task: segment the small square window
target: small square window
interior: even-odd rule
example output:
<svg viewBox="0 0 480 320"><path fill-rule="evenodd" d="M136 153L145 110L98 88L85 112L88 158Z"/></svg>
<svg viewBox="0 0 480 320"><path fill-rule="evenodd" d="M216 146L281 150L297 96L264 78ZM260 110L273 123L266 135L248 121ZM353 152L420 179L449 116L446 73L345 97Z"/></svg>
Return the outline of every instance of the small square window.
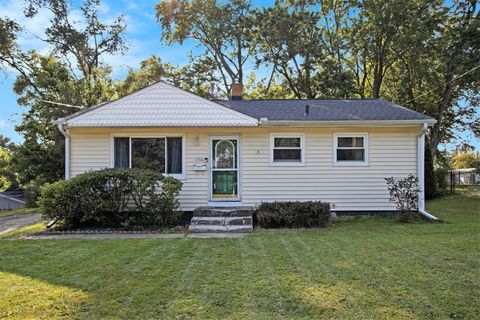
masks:
<svg viewBox="0 0 480 320"><path fill-rule="evenodd" d="M338 165L366 165L368 161L367 146L367 134L334 134L334 158L335 156L334 163Z"/></svg>
<svg viewBox="0 0 480 320"><path fill-rule="evenodd" d="M271 135L271 163L279 165L285 164L286 165L302 165L304 161L303 142L303 136L296 136Z"/></svg>

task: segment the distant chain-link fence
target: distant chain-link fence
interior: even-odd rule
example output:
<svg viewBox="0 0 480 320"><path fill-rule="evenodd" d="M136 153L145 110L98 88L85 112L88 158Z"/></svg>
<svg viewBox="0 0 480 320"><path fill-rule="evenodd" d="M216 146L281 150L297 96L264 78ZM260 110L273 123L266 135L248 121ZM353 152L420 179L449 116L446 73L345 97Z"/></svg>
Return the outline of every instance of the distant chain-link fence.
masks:
<svg viewBox="0 0 480 320"><path fill-rule="evenodd" d="M452 170L450 173L450 185L452 191L455 187L455 186L470 185L480 185L480 169L476 169L472 168L473 169L466 169Z"/></svg>

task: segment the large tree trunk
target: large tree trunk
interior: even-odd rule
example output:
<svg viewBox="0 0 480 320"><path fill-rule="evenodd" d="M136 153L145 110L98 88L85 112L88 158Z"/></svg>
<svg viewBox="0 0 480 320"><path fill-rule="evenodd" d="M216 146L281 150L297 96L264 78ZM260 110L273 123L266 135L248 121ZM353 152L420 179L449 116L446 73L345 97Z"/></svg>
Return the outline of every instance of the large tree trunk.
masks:
<svg viewBox="0 0 480 320"><path fill-rule="evenodd" d="M380 57L374 67L374 71L373 90L373 98L378 99L380 96L380 91L383 80L384 68L383 62L383 58Z"/></svg>
<svg viewBox="0 0 480 320"><path fill-rule="evenodd" d="M373 97L374 99L378 99L380 94L379 95L380 91L381 79L380 80L381 75L375 70L374 74L373 89ZM377 66L375 66L375 69L377 69Z"/></svg>
<svg viewBox="0 0 480 320"><path fill-rule="evenodd" d="M442 122L444 115L446 109L451 102L451 97L453 86L453 81L455 69L456 67L452 61L449 61L447 65L447 69L445 77L445 87L443 97L438 107L436 117L437 122L432 129L431 134L431 145L434 155L442 138L442 132L441 130L442 126Z"/></svg>

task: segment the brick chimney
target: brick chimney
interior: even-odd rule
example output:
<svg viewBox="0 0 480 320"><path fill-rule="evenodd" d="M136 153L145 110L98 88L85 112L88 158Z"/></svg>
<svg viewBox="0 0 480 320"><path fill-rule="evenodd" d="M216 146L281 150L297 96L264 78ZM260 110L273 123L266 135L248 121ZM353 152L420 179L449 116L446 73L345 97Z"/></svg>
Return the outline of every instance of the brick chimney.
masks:
<svg viewBox="0 0 480 320"><path fill-rule="evenodd" d="M243 84L238 82L238 80L235 80L231 87L231 99L234 100L242 100L243 98Z"/></svg>

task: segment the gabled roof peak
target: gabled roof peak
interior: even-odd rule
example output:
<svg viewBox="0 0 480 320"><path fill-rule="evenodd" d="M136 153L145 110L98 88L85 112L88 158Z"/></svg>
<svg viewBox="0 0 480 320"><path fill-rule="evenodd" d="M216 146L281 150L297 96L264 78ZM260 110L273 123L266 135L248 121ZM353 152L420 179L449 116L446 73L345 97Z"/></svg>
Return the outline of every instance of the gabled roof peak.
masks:
<svg viewBox="0 0 480 320"><path fill-rule="evenodd" d="M70 127L85 127L146 126L256 126L259 122L254 118L225 106L209 100L164 82L158 82L140 90L113 101L104 103L94 107L84 110L65 118L64 122Z"/></svg>

